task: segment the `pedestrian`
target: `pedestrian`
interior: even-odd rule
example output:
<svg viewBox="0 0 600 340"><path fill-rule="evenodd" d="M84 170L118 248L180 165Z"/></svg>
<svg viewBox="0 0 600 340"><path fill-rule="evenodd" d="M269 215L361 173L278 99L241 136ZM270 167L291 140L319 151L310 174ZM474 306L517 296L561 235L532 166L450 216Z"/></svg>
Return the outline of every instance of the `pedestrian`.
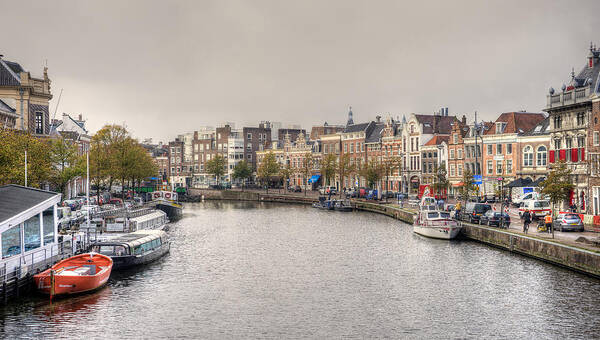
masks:
<svg viewBox="0 0 600 340"><path fill-rule="evenodd" d="M576 207L575 203L572 203L570 207L571 212L575 213L576 211Z"/></svg>
<svg viewBox="0 0 600 340"><path fill-rule="evenodd" d="M545 226L548 233L551 233L552 225L552 218L551 214L549 214L544 217L545 222Z"/></svg>
<svg viewBox="0 0 600 340"><path fill-rule="evenodd" d="M456 212L455 213L455 219L460 219L461 207L461 203L459 202L458 201L455 207Z"/></svg>
<svg viewBox="0 0 600 340"><path fill-rule="evenodd" d="M525 210L525 211L522 216L523 220L523 232L526 233L527 233L529 226L529 225L531 222L531 214L530 214L529 210Z"/></svg>

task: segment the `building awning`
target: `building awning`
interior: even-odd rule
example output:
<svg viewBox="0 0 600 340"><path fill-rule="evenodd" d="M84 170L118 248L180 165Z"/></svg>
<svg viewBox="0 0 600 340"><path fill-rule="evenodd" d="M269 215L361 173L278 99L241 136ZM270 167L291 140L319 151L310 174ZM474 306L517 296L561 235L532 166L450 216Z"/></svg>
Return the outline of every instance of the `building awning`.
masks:
<svg viewBox="0 0 600 340"><path fill-rule="evenodd" d="M459 182L455 184L452 184L453 187L460 187L464 185L464 182Z"/></svg>
<svg viewBox="0 0 600 340"><path fill-rule="evenodd" d="M308 182L310 183L314 183L318 181L321 176L322 175L314 175L310 178L309 178Z"/></svg>
<svg viewBox="0 0 600 340"><path fill-rule="evenodd" d="M520 187L535 186L532 184L534 184L532 180L528 178L526 179L519 178L506 185L506 187Z"/></svg>

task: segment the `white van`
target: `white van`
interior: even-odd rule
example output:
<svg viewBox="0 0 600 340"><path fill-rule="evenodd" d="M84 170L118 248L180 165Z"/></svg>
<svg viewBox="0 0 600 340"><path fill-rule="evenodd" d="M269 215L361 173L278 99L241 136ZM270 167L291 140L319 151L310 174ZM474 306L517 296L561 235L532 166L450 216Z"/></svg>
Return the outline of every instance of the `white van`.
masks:
<svg viewBox="0 0 600 340"><path fill-rule="evenodd" d="M518 206L523 202L525 201L537 199L539 198L539 194L537 192L533 191L532 192L526 193L518 196L512 200L513 205Z"/></svg>
<svg viewBox="0 0 600 340"><path fill-rule="evenodd" d="M543 200L533 199L531 200L527 200L523 202L519 209L519 217L522 217L523 213L528 209L530 213L533 218L542 218L552 213L552 208L551 210L550 204L548 200Z"/></svg>

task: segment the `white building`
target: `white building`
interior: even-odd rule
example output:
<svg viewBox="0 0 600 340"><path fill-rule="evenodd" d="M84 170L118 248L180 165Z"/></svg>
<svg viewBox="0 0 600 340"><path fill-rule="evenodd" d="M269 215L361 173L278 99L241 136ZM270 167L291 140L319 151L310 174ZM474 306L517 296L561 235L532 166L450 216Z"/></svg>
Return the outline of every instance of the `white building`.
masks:
<svg viewBox="0 0 600 340"><path fill-rule="evenodd" d="M227 162L228 160L227 169L227 181L232 182L232 175L235 167L240 161L244 159L244 143L243 132L240 128L239 130L231 130L230 134L228 138L227 147Z"/></svg>

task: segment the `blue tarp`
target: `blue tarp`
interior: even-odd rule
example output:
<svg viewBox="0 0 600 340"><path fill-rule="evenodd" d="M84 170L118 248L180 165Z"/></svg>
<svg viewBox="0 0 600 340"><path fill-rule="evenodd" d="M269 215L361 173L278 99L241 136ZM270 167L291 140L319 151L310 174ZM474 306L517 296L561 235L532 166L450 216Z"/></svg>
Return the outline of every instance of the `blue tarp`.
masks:
<svg viewBox="0 0 600 340"><path fill-rule="evenodd" d="M314 175L307 181L310 183L314 183L319 180L319 178L322 176L318 175Z"/></svg>

